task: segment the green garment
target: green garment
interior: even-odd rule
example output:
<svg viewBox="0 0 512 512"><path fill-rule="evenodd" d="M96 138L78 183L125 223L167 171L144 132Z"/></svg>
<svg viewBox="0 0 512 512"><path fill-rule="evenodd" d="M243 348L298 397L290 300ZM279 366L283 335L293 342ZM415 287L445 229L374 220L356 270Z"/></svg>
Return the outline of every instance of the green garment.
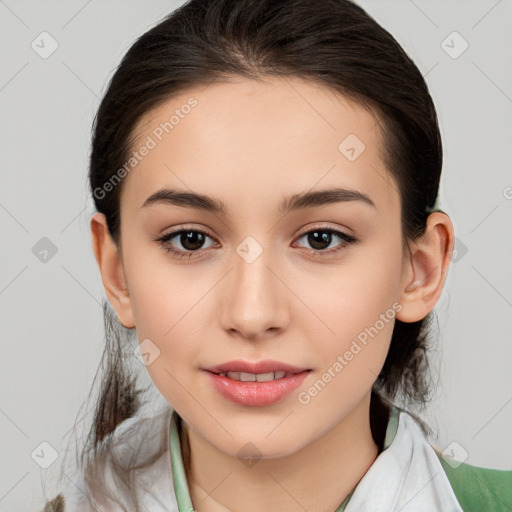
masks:
<svg viewBox="0 0 512 512"><path fill-rule="evenodd" d="M464 512L512 512L512 470L500 470L478 467L463 463L454 468L443 459L440 453L436 451L454 492Z"/></svg>

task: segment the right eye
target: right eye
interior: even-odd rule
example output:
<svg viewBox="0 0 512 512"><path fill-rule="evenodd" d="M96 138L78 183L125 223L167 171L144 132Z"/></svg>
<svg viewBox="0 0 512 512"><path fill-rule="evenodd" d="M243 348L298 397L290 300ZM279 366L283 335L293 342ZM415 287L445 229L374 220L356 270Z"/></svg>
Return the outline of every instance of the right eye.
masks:
<svg viewBox="0 0 512 512"><path fill-rule="evenodd" d="M207 233L200 230L188 228L180 228L180 229L166 234L161 237L156 239L164 250L172 254L174 258L182 259L184 257L193 258L192 254L200 251L204 242L205 238L213 238ZM177 237L180 244L182 245L183 249L176 249L172 240Z"/></svg>

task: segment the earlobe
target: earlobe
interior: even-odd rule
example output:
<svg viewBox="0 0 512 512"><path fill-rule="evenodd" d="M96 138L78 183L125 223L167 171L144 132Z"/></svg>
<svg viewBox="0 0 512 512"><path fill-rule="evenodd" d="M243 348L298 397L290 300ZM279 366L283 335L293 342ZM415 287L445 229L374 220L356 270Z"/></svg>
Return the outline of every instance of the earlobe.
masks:
<svg viewBox="0 0 512 512"><path fill-rule="evenodd" d="M91 218L90 225L93 249L107 296L112 306L116 312L122 325L128 328L133 328L135 325L132 306L120 252L109 232L104 214L100 213L96 213Z"/></svg>
<svg viewBox="0 0 512 512"><path fill-rule="evenodd" d="M434 307L441 295L451 259L454 241L454 232L452 223L449 217L441 212L435 212L430 215L427 221L427 227L423 236L413 244L410 255L403 273L402 291L399 300L403 307L396 315L397 319L408 323L418 321L424 318Z"/></svg>

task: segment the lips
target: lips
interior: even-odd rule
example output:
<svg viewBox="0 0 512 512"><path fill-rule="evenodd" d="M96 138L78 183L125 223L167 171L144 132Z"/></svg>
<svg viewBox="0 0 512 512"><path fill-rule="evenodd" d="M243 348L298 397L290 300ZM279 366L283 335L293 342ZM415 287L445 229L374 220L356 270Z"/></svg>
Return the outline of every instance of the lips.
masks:
<svg viewBox="0 0 512 512"><path fill-rule="evenodd" d="M309 375L309 371L304 371L270 381L242 381L233 379L223 373L217 374L210 371L204 371L205 375L208 379L216 391L225 399L240 406L259 407L269 406L282 401L301 385ZM233 375L229 371L227 375Z"/></svg>
<svg viewBox="0 0 512 512"><path fill-rule="evenodd" d="M278 372L282 371L288 374L297 374L309 370L311 368L294 366L275 360L266 360L258 362L252 362L240 360L233 360L214 366L208 368L204 368L204 370L217 374L231 372L239 372L255 374L263 374L273 372Z"/></svg>

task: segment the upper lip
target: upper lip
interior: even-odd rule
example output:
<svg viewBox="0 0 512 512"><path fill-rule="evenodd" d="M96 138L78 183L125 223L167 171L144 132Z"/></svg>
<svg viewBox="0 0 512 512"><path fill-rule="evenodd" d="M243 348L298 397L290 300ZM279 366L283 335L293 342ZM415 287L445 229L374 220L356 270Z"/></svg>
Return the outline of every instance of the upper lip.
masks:
<svg viewBox="0 0 512 512"><path fill-rule="evenodd" d="M234 360L204 369L213 373L236 372L243 372L256 374L260 374L280 371L284 371L287 373L300 373L311 369L307 368L303 368L287 364L279 361L271 360L267 360L256 362L252 362L240 360Z"/></svg>

